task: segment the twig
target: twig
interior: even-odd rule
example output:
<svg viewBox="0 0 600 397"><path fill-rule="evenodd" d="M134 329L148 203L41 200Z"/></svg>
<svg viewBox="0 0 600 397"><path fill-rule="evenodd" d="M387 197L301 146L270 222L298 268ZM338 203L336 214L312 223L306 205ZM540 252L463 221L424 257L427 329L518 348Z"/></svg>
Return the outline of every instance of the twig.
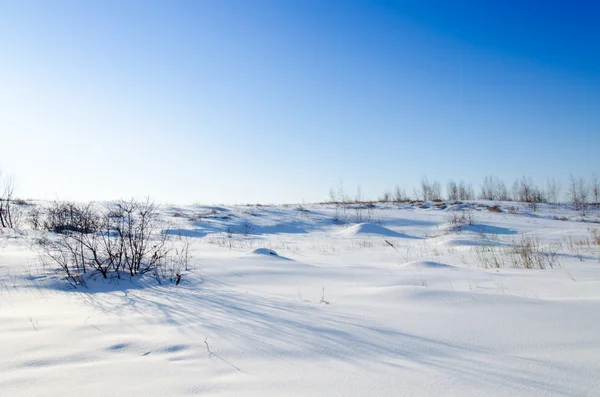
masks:
<svg viewBox="0 0 600 397"><path fill-rule="evenodd" d="M34 330L37 332L37 328L36 328L34 323L31 317L30 316L28 317L31 324Z"/></svg>

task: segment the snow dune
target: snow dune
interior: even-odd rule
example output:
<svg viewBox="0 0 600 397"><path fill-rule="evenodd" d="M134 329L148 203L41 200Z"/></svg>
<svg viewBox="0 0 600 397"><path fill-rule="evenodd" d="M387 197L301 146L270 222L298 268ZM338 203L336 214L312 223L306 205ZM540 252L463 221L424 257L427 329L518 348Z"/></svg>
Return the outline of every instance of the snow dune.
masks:
<svg viewBox="0 0 600 397"><path fill-rule="evenodd" d="M477 227L451 232L446 211L381 205L372 210L382 224L355 224L343 229L333 222L335 207L324 205L305 205L302 211L287 206L237 207L180 207L161 211L170 230L191 241L192 263L177 285L157 282L150 274L137 278L88 279L88 287L70 288L51 267L41 265L35 247L43 232L28 230L0 235L0 396L197 396L508 396L600 396L600 247L586 242L600 215L593 213L586 223L553 219L555 212L574 220L579 216L570 209L541 206L536 215L477 212ZM497 248L511 247L519 237L535 236L543 247L558 247L559 266L544 269L490 268L482 261ZM248 234L238 230L246 221L253 225Z"/></svg>
<svg viewBox="0 0 600 397"><path fill-rule="evenodd" d="M376 224L366 223L361 223L351 226L344 230L338 233L339 236L348 237L355 237L363 235L372 235L388 237L406 237L405 235L401 234L382 226Z"/></svg>

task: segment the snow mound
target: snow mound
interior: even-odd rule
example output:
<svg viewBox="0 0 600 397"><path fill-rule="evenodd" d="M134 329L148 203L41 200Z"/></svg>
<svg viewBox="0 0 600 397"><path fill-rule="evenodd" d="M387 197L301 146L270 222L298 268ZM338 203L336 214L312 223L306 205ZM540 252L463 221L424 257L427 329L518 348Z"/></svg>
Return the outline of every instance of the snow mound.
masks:
<svg viewBox="0 0 600 397"><path fill-rule="evenodd" d="M438 269L441 268L450 269L455 268L455 266L433 261L413 261L415 262L410 262L402 266L404 267L419 268L434 268Z"/></svg>
<svg viewBox="0 0 600 397"><path fill-rule="evenodd" d="M378 235L392 237L406 237L402 234L401 234L379 225L367 223L361 223L356 225L355 225L348 228L339 233L340 236L352 237L355 236L367 234Z"/></svg>
<svg viewBox="0 0 600 397"><path fill-rule="evenodd" d="M257 248L250 252L249 253L249 254L256 255L261 255L274 256L279 257L278 253L273 250L265 248Z"/></svg>

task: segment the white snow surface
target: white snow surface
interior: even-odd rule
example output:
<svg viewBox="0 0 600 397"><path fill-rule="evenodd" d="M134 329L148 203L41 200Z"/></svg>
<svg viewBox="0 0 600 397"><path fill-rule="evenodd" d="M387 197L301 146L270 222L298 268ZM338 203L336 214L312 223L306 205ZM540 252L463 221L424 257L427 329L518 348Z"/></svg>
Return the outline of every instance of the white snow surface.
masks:
<svg viewBox="0 0 600 397"><path fill-rule="evenodd" d="M356 237L362 235L375 235L393 237L402 237L402 234L399 233L382 226L376 224L366 223L361 223L351 226L344 230L339 233L340 236L352 237Z"/></svg>
<svg viewBox="0 0 600 397"><path fill-rule="evenodd" d="M592 242L591 231L600 227L597 208L582 222L578 213L568 207L543 205L535 212L521 204L513 214L506 210L515 203L499 203L504 213L489 212L481 202L476 208L476 224L456 230L448 226L449 212L433 204L425 206L380 204L369 212L370 222L353 224L354 210L348 210L347 225L335 224L335 205L210 207L196 206L161 206L163 218L175 241L191 240L193 257L190 270L183 273L180 284L158 283L151 276L105 280L93 276L86 287L70 288L54 269L41 266L35 244L44 231L2 231L0 242L0 396L401 396L600 396L600 248ZM489 268L482 262L481 248L508 247L523 237L536 237L543 245L557 247L559 265L547 269ZM229 237L226 229L239 231Z"/></svg>

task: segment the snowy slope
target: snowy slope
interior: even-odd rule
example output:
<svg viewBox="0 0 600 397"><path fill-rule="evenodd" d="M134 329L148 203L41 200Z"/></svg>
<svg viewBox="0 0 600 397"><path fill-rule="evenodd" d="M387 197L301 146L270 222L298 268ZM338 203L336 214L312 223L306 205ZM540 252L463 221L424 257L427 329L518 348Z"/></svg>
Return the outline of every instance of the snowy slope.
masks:
<svg viewBox="0 0 600 397"><path fill-rule="evenodd" d="M70 289L51 268L42 268L34 245L40 231L3 232L0 249L0 395L5 396L166 396L206 395L233 396L319 395L324 396L600 396L600 248L591 241L591 231L600 224L579 221L577 213L565 207L542 206L535 214L525 207L508 214L509 203L502 203L503 213L488 212L483 205L476 207L476 224L456 230L449 225L449 210L434 207L380 205L370 211L368 220L351 207L347 213L348 224L336 224L340 211L331 205L210 207L196 206L162 207L170 233L192 240L193 268L184 274L180 285L158 284L151 276L126 280L89 279L88 288ZM489 254L518 243L524 236L556 250L558 265L547 269L491 268L483 261ZM587 221L599 219L595 213Z"/></svg>

